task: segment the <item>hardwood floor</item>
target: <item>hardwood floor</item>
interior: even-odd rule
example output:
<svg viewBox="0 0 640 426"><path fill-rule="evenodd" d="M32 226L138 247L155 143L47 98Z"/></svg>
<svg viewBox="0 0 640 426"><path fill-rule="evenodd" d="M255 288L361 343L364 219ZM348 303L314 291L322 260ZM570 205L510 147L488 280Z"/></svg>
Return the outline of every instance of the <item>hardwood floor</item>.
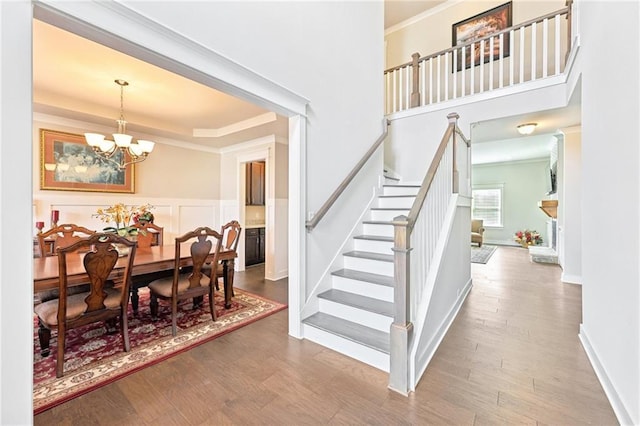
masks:
<svg viewBox="0 0 640 426"><path fill-rule="evenodd" d="M581 314L581 286L560 283L560 268L556 265L530 263L526 249L500 247L486 265L472 264L474 286L414 393L407 398L387 390L387 374L305 340L298 340L287 335L287 310L283 311L47 411L35 417L34 424L134 424L139 425L284 424L444 424L467 425L502 424L613 425L618 423L577 337ZM236 286L286 303L286 280L271 282L262 280L263 271L259 265L236 275Z"/></svg>

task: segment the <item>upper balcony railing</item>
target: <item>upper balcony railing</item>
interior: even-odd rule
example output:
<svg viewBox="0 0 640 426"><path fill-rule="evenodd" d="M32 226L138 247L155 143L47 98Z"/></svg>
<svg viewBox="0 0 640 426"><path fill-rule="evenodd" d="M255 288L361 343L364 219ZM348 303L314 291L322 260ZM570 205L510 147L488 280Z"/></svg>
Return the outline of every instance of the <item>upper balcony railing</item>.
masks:
<svg viewBox="0 0 640 426"><path fill-rule="evenodd" d="M571 49L571 0L565 8L505 29L480 39L463 44L423 57L416 53L412 54L412 61L384 71L386 95L385 113L389 114L415 107L433 104L558 75L564 72L567 56Z"/></svg>

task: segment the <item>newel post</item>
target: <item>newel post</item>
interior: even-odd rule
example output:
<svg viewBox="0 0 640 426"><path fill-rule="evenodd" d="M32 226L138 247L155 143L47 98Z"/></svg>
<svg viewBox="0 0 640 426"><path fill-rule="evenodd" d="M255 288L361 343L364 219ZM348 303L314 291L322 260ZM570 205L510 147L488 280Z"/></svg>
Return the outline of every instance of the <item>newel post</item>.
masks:
<svg viewBox="0 0 640 426"><path fill-rule="evenodd" d="M457 129L457 122L459 115L455 112L447 115L449 126L453 126L452 139L452 193L459 193L459 174L457 164L456 151L457 139L456 127Z"/></svg>
<svg viewBox="0 0 640 426"><path fill-rule="evenodd" d="M420 56L417 52L412 55L412 68L413 72L412 77L412 86L411 101L410 99L411 104L410 106L411 108L420 106L420 99L419 76L419 67L420 69L419 60Z"/></svg>
<svg viewBox="0 0 640 426"><path fill-rule="evenodd" d="M407 216L401 215L393 219L394 233L394 277L395 281L394 294L394 320L390 328L390 371L388 388L404 395L409 395L409 347L412 335L413 325L410 321L410 299L409 295L410 283L410 247L408 228L409 223Z"/></svg>

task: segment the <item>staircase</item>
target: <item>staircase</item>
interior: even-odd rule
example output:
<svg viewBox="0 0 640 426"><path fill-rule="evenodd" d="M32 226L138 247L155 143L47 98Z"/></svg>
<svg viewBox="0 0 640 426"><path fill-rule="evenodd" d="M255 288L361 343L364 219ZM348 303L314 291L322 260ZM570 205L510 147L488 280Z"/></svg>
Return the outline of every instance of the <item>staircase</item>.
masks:
<svg viewBox="0 0 640 426"><path fill-rule="evenodd" d="M383 192L376 201L376 207L371 208L368 220L363 221L363 234L354 236L354 250L343 253L344 268L332 272L332 288L318 295L319 303L318 312L303 320L304 337L389 373L390 327L393 321L394 280L393 229L392 221L394 217L408 214L420 186L395 184L383 186Z"/></svg>

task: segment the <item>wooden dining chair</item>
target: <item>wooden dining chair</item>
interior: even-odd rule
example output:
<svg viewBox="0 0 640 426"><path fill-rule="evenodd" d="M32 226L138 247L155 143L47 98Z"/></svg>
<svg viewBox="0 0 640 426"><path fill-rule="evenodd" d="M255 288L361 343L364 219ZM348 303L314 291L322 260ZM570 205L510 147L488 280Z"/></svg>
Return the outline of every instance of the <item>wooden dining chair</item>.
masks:
<svg viewBox="0 0 640 426"><path fill-rule="evenodd" d="M231 250L236 251L238 243L240 239L242 228L237 220L233 220L224 225L221 230L221 234L226 237L225 239L224 248L227 250ZM217 268L218 268L217 275L218 279L226 277L225 276L224 263L219 261ZM219 289L218 280L216 280L216 289L220 290ZM234 296L233 287L231 287L231 295Z"/></svg>
<svg viewBox="0 0 640 426"><path fill-rule="evenodd" d="M138 248L141 249L149 248L153 245L163 245L163 232L164 228L154 224L154 223L147 221L140 221L132 225L137 231L137 236ZM157 244L156 241L156 234L157 236Z"/></svg>
<svg viewBox="0 0 640 426"><path fill-rule="evenodd" d="M164 228L157 225L149 221L139 221L132 225L138 232L136 237L138 249L143 250L149 249L153 245L163 246L163 232ZM131 301L134 316L137 316L139 304L139 297L138 292L139 288L146 286L152 281L156 279L171 276L167 271L163 271L133 278L130 289ZM157 243L154 241L157 234Z"/></svg>
<svg viewBox="0 0 640 426"><path fill-rule="evenodd" d="M59 298L36 305L34 309L39 321L39 329L38 333L42 356L48 356L50 340L52 330L58 330L57 344L56 377L63 377L65 344L67 330L95 322L107 321L107 329L114 328L116 319L120 319L120 328L125 352L130 350L128 331L127 310L131 273L136 251L136 243L113 233L96 233L87 238L83 238L68 246L57 248L59 277ZM68 255L79 250L88 250L83 259L83 264L89 279L89 291L69 296L67 268ZM121 284L111 287L108 278L117 264L119 254L114 244L124 245L129 248Z"/></svg>
<svg viewBox="0 0 640 426"><path fill-rule="evenodd" d="M208 275L203 270L203 266L209 257L213 255L212 264L217 266L219 253L222 245L222 235L216 231L206 227L201 227L175 238L175 256L173 276L152 281L148 286L150 293L150 307L152 320L157 320L159 300L171 302L172 328L172 335L177 336L177 310L179 301L187 299L193 299L193 309L200 308L204 295L209 294L209 304L212 320L216 321L215 302L214 296L217 268L211 268ZM183 243L190 243L189 247L193 266L186 273L181 267L181 251Z"/></svg>
<svg viewBox="0 0 640 426"><path fill-rule="evenodd" d="M57 255L56 249L59 247L67 247L80 240L96 233L96 231L90 230L84 227L74 224L62 224L43 232L37 234L39 257L53 256ZM38 303L58 298L59 294L57 289L52 289L41 292L33 297L37 304ZM69 289L68 294L69 295L88 291L88 286L77 286Z"/></svg>
<svg viewBox="0 0 640 426"><path fill-rule="evenodd" d="M63 224L54 227L44 232L39 232L37 235L39 253L40 257L52 256L56 254L56 249L59 247L66 247L84 238L96 233L97 232L75 224ZM52 250L48 250L48 242L51 249Z"/></svg>

